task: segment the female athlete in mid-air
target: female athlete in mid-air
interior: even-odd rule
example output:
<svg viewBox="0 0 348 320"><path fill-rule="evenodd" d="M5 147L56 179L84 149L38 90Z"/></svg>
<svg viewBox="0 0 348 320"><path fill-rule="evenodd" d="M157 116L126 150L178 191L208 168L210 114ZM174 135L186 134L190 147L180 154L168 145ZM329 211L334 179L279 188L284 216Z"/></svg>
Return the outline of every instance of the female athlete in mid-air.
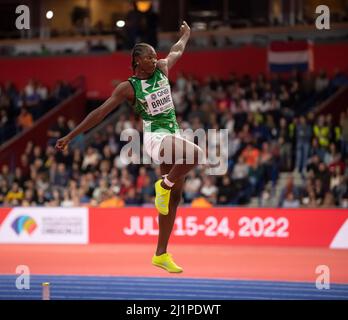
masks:
<svg viewBox="0 0 348 320"><path fill-rule="evenodd" d="M153 47L144 43L136 44L132 52L132 64L134 75L117 86L110 97L99 107L93 111L71 132L57 141L56 146L57 150L64 150L72 139L81 133L86 131L98 124L114 109L126 100L132 104L143 120L144 140L144 148L151 158L160 163L162 178L156 182L155 187L156 194L155 205L159 213L159 235L156 253L152 258L152 264L163 268L169 272L177 273L184 271L173 260L171 255L167 253L168 241L173 228L177 209L181 198L185 175L198 164L203 155L203 151L195 144L181 137L176 117L168 79L168 71L182 55L190 35L190 28L184 21L180 29L180 39L172 47L166 59L157 60L157 54Z"/></svg>

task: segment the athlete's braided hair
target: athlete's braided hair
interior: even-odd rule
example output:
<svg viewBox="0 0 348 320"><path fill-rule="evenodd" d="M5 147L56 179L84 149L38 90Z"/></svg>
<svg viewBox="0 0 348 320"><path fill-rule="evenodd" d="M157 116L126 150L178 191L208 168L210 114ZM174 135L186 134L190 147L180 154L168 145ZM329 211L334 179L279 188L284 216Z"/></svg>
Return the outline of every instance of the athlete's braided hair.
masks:
<svg viewBox="0 0 348 320"><path fill-rule="evenodd" d="M144 52L146 48L151 48L151 46L149 44L145 43L137 43L134 47L132 51L132 65L133 71L134 71L137 65L136 61L135 60L136 57L141 56Z"/></svg>

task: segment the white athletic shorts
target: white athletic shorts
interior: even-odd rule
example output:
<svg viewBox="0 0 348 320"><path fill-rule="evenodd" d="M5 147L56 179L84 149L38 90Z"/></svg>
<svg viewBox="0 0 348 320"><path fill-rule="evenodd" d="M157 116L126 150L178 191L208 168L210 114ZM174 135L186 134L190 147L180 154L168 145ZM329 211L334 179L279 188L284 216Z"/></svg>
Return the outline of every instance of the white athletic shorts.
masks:
<svg viewBox="0 0 348 320"><path fill-rule="evenodd" d="M173 133L165 132L144 132L143 140L144 148L145 152L156 162L160 161L159 157L161 144L163 140L166 136L170 136L172 135L177 137L181 137L180 133L179 132L174 134Z"/></svg>
<svg viewBox="0 0 348 320"><path fill-rule="evenodd" d="M163 140L166 136L171 136L171 135L183 140L190 144L194 144L192 142L182 137L182 136L179 131L177 133L173 134L174 133L164 132L144 132L143 142L145 151L151 158L153 160L158 163L160 160L160 150L161 144Z"/></svg>

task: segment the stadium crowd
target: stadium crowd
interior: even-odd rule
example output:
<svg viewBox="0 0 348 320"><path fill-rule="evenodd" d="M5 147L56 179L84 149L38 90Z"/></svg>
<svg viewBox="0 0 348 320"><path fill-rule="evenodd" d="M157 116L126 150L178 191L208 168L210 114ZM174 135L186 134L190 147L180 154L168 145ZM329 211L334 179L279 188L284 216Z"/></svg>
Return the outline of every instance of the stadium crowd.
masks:
<svg viewBox="0 0 348 320"><path fill-rule="evenodd" d="M272 197L280 172L288 172L290 176L278 200L279 207L328 207L333 206L348 207L348 109L340 115L340 119L336 124L331 115L316 115L310 109L331 95L342 85L348 83L347 77L338 71L331 79L322 71L318 75L294 72L287 79L275 74L268 79L262 75L253 80L249 76L237 77L232 73L227 79L211 77L200 82L190 76L179 75L172 85L172 94L179 124L182 129L227 129L229 134L228 151L228 172L222 176L209 176L205 167L199 166L187 176L184 188L183 199L184 204L193 206L236 205L248 204L252 197L260 197L262 205L267 205L265 199ZM107 125L106 130L94 132L89 144L82 134L71 144L70 148L61 153L54 149L55 140L76 126L73 121L59 117L57 124L47 132L47 146L43 148L30 142L20 160L20 165L11 171L7 165L2 166L0 174L0 205L5 206L89 206L112 207L131 205L154 205L154 183L160 175L159 167L151 164L126 164L121 160L120 151L126 142L119 140L123 129L136 128L142 135L142 121L129 108L129 112L121 114L116 123ZM294 175L301 176L301 184L296 184Z"/></svg>
<svg viewBox="0 0 348 320"><path fill-rule="evenodd" d="M1 144L21 131L31 127L35 121L73 93L74 89L69 84L64 81L57 81L54 87L50 89L38 81L30 80L23 88L19 89L10 81L2 85L0 83L0 144Z"/></svg>

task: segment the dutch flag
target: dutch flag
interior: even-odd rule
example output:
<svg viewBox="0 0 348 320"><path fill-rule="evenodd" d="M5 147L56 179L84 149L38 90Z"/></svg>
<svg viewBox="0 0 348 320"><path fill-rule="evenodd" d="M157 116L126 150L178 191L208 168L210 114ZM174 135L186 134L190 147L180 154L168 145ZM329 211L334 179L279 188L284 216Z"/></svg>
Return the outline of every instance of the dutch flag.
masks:
<svg viewBox="0 0 348 320"><path fill-rule="evenodd" d="M313 70L313 56L312 43L309 41L274 41L269 44L268 50L268 63L269 71L274 72L289 72L293 70L304 71Z"/></svg>

